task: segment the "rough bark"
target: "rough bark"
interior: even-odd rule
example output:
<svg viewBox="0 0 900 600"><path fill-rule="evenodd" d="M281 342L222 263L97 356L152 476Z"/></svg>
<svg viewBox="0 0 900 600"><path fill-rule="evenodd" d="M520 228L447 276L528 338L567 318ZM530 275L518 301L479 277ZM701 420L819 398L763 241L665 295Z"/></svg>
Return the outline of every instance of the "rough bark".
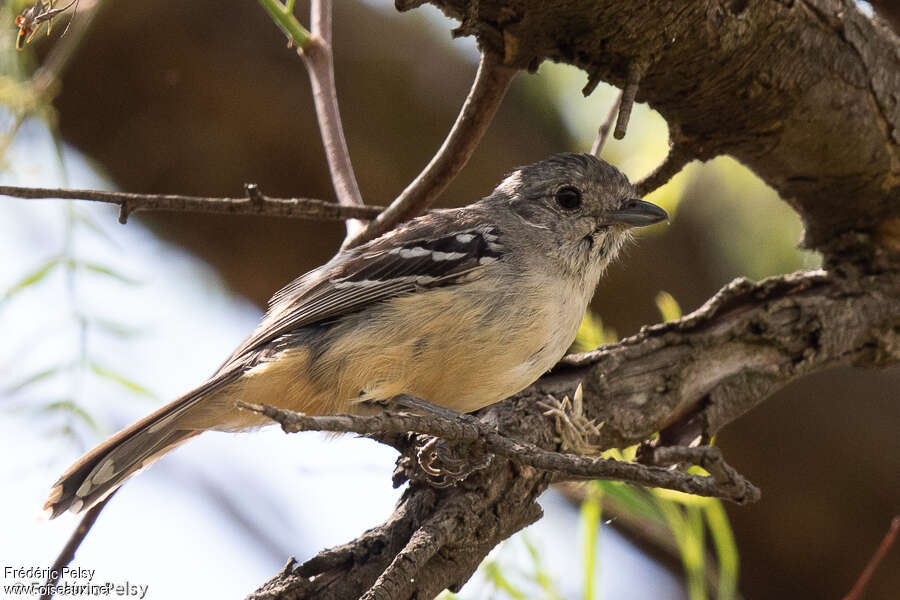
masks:
<svg viewBox="0 0 900 600"><path fill-rule="evenodd" d="M823 249L838 231L875 227L899 216L898 189L900 174L900 56L897 51L897 37L884 25L868 19L848 0L747 1L597 2L586 0L547 3L528 0L497 2L435 1L446 14L463 21L458 33L476 35L483 45L502 54L511 65L532 66L544 58L576 65L588 72L589 84L600 79L623 87L629 64L640 60L645 66L637 100L650 103L667 120L675 142L688 145L698 159L707 159L726 152L741 161L776 189L804 218L807 247Z"/></svg>
<svg viewBox="0 0 900 600"><path fill-rule="evenodd" d="M790 381L811 373L841 365L881 367L900 361L900 45L894 32L860 14L849 0L657 2L640 3L585 0L549 3L536 0L480 1L436 0L432 3L462 22L458 33L476 35L481 45L514 66L533 69L544 58L576 64L588 73L588 88L601 79L622 86L630 65L639 60L643 73L637 100L650 103L667 119L676 148L703 160L727 152L747 164L796 209L806 225L805 245L825 253L827 270L796 274L755 283L740 279L723 289L702 308L676 322L650 327L618 344L569 359L518 396L482 411L478 416L504 433L555 450L553 422L542 415L535 401L570 393L584 381L587 416L604 420L600 444L606 448L641 441L654 431L675 432L687 424L708 435L715 433ZM541 516L535 500L551 481L546 473L500 458L454 487L438 490L419 483L410 484L391 520L343 547L327 551L301 566L291 564L251 597L258 598L431 598L444 588L459 589L492 546ZM397 2L404 9L422 2Z"/></svg>

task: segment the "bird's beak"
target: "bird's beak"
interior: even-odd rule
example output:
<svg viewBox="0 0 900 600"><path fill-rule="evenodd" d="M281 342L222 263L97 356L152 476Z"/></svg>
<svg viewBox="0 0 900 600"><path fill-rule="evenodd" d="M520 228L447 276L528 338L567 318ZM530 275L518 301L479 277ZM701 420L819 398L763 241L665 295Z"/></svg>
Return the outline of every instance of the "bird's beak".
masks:
<svg viewBox="0 0 900 600"><path fill-rule="evenodd" d="M604 220L604 224L614 225L614 224L632 227L641 227L651 225L664 220L668 220L669 217L666 211L654 204L638 199L633 199L625 202L621 208L605 215Z"/></svg>

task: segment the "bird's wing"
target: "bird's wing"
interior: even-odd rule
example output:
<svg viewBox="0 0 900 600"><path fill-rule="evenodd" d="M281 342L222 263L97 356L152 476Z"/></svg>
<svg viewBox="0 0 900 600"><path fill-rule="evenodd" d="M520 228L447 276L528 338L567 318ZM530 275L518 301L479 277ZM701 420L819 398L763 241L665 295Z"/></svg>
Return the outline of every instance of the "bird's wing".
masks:
<svg viewBox="0 0 900 600"><path fill-rule="evenodd" d="M456 283L464 276L475 273L488 264L501 258L503 251L499 229L493 226L473 224L469 227L461 223L440 235L426 217L404 228L359 248L339 255L328 263L300 277L273 296L267 314L254 332L232 355L218 373L224 372L241 361L242 357L284 334L301 327L358 311L368 306L399 296Z"/></svg>

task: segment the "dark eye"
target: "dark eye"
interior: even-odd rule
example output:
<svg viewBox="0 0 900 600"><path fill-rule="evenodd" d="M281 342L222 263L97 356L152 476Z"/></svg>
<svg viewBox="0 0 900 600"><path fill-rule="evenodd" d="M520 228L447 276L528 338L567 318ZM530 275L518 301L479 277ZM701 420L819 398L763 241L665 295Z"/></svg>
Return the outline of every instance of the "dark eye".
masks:
<svg viewBox="0 0 900 600"><path fill-rule="evenodd" d="M555 200L560 207L566 210L574 210L580 208L582 204L582 194L580 190L571 186L565 186L556 191Z"/></svg>

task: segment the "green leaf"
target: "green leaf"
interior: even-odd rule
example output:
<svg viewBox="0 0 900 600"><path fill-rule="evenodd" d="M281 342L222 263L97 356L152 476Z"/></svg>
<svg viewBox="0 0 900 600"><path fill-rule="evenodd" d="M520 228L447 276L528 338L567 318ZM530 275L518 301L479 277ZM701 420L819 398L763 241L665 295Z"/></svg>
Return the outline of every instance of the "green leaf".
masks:
<svg viewBox="0 0 900 600"><path fill-rule="evenodd" d="M73 366L69 364L49 368L35 373L16 383L4 390L4 394L14 394L31 385L38 382L51 377L56 374L69 369Z"/></svg>
<svg viewBox="0 0 900 600"><path fill-rule="evenodd" d="M704 507L704 514L719 564L718 597L722 600L729 600L737 597L737 585L739 573L739 556L734 537L726 511L719 500L715 500Z"/></svg>
<svg viewBox="0 0 900 600"><path fill-rule="evenodd" d="M155 399L155 395L146 388L122 375L111 370L103 366L96 362L91 362L90 367L94 373L101 377L105 378L119 384L133 392L147 397Z"/></svg>
<svg viewBox="0 0 900 600"><path fill-rule="evenodd" d="M58 256L51 259L36 269L25 276L6 291L0 301L1 304L9 300L14 295L39 282L47 276L61 261L61 257Z"/></svg>
<svg viewBox="0 0 900 600"><path fill-rule="evenodd" d="M636 517L660 524L664 524L663 518L656 504L650 495L642 489L621 482L611 481L600 481L595 483L603 490L603 494L623 510Z"/></svg>
<svg viewBox="0 0 900 600"><path fill-rule="evenodd" d="M672 295L665 291L660 291L655 298L655 302L664 322L667 322L679 319L682 315L682 311L679 304Z"/></svg>
<svg viewBox="0 0 900 600"><path fill-rule="evenodd" d="M527 596L520 590L511 584L502 572L499 564L495 561L488 561L482 564L483 571L486 578L495 588L504 592L516 600L524 600Z"/></svg>
<svg viewBox="0 0 900 600"><path fill-rule="evenodd" d="M705 600L706 594L704 555L703 517L700 508L695 506L682 507L680 503L657 495L655 498L658 506L665 519L667 524L675 539L681 558L687 581L688 593L690 600Z"/></svg>
<svg viewBox="0 0 900 600"><path fill-rule="evenodd" d="M85 317L89 325L115 336L124 339L133 337L138 334L140 330L136 328L112 321L104 319Z"/></svg>
<svg viewBox="0 0 900 600"><path fill-rule="evenodd" d="M605 327L600 317L589 312L586 312L580 324L573 347L574 351L587 351L592 350L602 345L616 343L618 340L617 332L613 329Z"/></svg>
<svg viewBox="0 0 900 600"><path fill-rule="evenodd" d="M559 593L551 576L545 566L537 546L532 541L527 532L523 532L520 537L528 552L533 564L533 571L531 578L545 593L547 598L554 600L562 597Z"/></svg>
<svg viewBox="0 0 900 600"><path fill-rule="evenodd" d="M74 266L105 276L115 279L125 284L132 285L136 285L140 282L136 280L128 277L108 267L94 263L90 263L79 261L72 261L73 265Z"/></svg>
<svg viewBox="0 0 900 600"><path fill-rule="evenodd" d="M584 586L584 600L593 600L595 596L596 566L596 551L602 513L602 503L603 487L592 483L589 487L587 498L582 502L580 513L584 539L583 552Z"/></svg>
<svg viewBox="0 0 900 600"><path fill-rule="evenodd" d="M80 419L91 429L98 434L102 433L102 429L91 415L83 408L71 400L59 400L40 407L39 412L43 413L60 412L66 412ZM66 426L70 433L74 434L70 427Z"/></svg>

